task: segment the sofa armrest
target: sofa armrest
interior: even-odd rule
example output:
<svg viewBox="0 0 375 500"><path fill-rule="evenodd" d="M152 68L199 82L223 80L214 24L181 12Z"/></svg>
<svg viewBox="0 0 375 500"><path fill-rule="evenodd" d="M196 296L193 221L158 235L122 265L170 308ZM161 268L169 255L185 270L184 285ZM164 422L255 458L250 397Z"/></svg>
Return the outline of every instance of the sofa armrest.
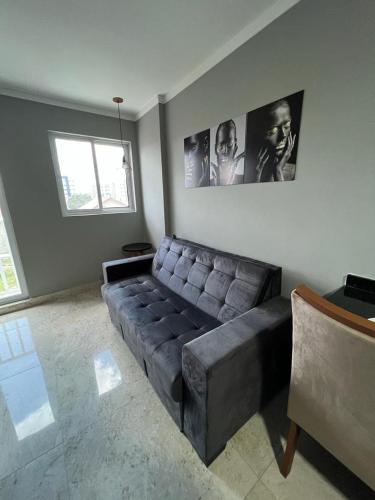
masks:
<svg viewBox="0 0 375 500"><path fill-rule="evenodd" d="M291 343L291 301L277 296L183 346L182 370L185 387L185 410L184 431L192 441L194 446L205 463L209 464L223 448L230 437L286 383L290 375Z"/></svg>
<svg viewBox="0 0 375 500"><path fill-rule="evenodd" d="M155 253L145 255L104 262L102 265L104 282L104 284L141 274L148 273L151 271L152 263Z"/></svg>

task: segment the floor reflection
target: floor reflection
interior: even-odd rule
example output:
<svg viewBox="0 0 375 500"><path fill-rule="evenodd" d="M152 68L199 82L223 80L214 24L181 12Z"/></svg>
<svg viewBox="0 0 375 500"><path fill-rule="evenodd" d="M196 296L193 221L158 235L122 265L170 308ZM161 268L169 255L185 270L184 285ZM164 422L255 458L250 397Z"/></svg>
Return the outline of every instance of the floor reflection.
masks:
<svg viewBox="0 0 375 500"><path fill-rule="evenodd" d="M23 318L7 322L0 325L0 384L18 439L21 440L45 428L55 421L49 400L42 368L37 354L34 347L31 330L27 318Z"/></svg>
<svg viewBox="0 0 375 500"><path fill-rule="evenodd" d="M96 378L98 389L99 396L106 393L110 391L119 385L122 381L122 377L119 369L112 355L111 351L107 350L100 353L95 356L94 361L95 370Z"/></svg>

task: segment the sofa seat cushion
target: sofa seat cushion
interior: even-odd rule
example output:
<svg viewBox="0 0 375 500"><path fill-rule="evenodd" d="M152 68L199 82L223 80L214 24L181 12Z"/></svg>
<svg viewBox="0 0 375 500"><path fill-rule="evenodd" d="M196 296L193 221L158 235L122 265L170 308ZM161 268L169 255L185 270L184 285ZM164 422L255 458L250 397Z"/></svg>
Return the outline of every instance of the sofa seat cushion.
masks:
<svg viewBox="0 0 375 500"><path fill-rule="evenodd" d="M146 294L151 291L151 287L146 284L155 281L153 277L149 275L144 275L126 279L111 283L105 284L102 287L102 295L108 307L111 319L115 326L120 329L123 326L122 321L124 318L124 314L120 314L123 309L126 312L137 308L141 303L145 303L145 298L143 295L143 302L142 301L141 294ZM153 300L153 295L149 294L149 301Z"/></svg>
<svg viewBox="0 0 375 500"><path fill-rule="evenodd" d="M154 381L176 401L182 401L183 397L182 385L182 351L183 345L197 338L220 325L221 323L201 311L196 307L189 304L186 308L180 311L172 312L149 324L140 329L138 336L139 345L149 370L151 370L153 375Z"/></svg>
<svg viewBox="0 0 375 500"><path fill-rule="evenodd" d="M108 305L112 310L112 314L131 338L126 339L133 345L137 344L139 356L143 358L147 365L157 377L156 383L176 401L182 401L182 347L186 343L221 325L221 322L204 312L181 297L150 275L145 275L102 286L103 295Z"/></svg>

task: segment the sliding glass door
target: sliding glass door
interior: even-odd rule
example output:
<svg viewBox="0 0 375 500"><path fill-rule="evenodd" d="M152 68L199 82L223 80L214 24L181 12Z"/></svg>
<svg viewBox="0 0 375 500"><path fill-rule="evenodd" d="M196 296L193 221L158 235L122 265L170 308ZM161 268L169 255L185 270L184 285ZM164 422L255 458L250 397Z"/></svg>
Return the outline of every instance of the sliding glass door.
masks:
<svg viewBox="0 0 375 500"><path fill-rule="evenodd" d="M3 185L0 178L0 305L20 300L27 297L27 293L25 281L16 243L15 237L5 196Z"/></svg>

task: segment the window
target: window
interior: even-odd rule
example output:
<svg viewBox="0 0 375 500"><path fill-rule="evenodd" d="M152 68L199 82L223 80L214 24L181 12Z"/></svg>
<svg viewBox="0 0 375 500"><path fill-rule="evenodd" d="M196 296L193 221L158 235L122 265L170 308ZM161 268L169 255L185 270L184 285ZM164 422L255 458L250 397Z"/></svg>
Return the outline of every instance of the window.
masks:
<svg viewBox="0 0 375 500"><path fill-rule="evenodd" d="M8 207L2 181L0 177L0 305L20 300L27 297L27 291L26 284L20 259Z"/></svg>
<svg viewBox="0 0 375 500"><path fill-rule="evenodd" d="M60 200L63 216L86 215L125 212L135 212L134 186L131 147L130 142L124 142L124 148L120 141L55 132L50 132L50 142Z"/></svg>

